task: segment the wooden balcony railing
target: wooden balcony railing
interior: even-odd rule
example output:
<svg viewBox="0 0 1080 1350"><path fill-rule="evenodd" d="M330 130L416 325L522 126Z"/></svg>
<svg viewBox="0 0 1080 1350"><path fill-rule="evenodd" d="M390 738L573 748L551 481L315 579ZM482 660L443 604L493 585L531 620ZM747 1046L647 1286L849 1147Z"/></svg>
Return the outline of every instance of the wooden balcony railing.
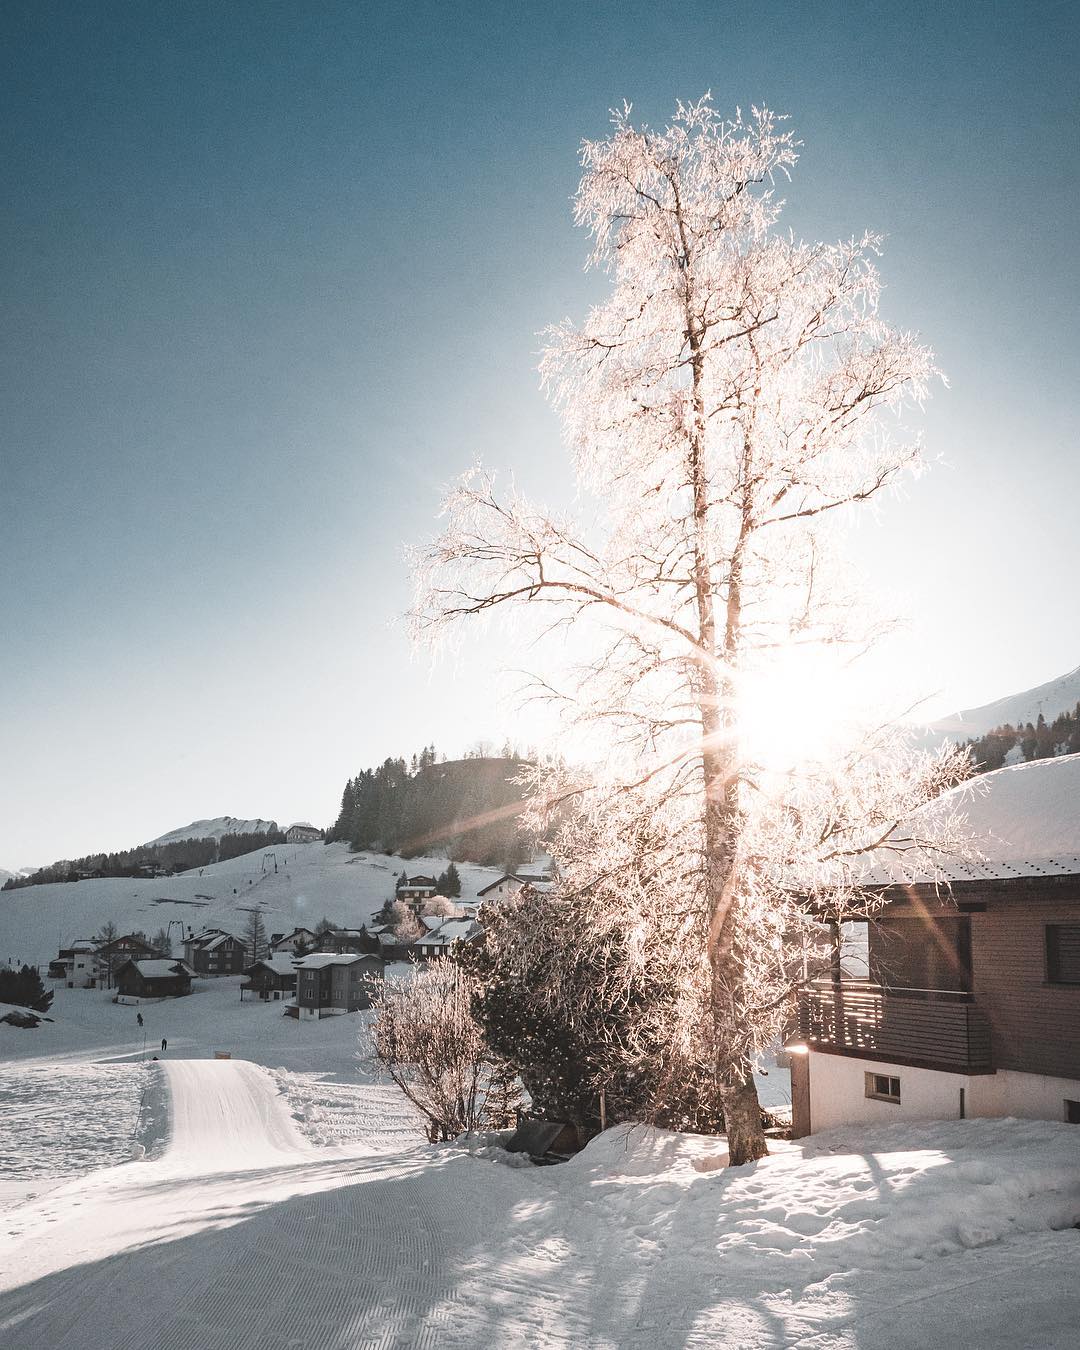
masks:
<svg viewBox="0 0 1080 1350"><path fill-rule="evenodd" d="M982 1073L993 1070L989 1023L966 992L941 990L887 989L871 982L816 980L801 993L799 1001L800 1035L813 1049L957 1072Z"/></svg>

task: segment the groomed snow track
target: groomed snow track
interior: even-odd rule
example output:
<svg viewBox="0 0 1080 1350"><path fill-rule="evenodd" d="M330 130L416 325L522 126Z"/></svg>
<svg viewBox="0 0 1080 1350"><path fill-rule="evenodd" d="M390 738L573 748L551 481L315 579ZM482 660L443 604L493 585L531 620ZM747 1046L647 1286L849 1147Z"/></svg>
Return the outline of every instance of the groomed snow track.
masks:
<svg viewBox="0 0 1080 1350"><path fill-rule="evenodd" d="M424 1184L419 1156L367 1157L314 1149L298 1134L267 1072L243 1061L189 1060L164 1064L172 1096L172 1138L162 1158L106 1170L53 1190L40 1203L11 1214L0 1271L0 1343L15 1350L86 1350L91 1344L117 1350L243 1350L446 1345L452 1301L432 1308L429 1292L444 1285L438 1274L446 1239L458 1218L443 1189ZM371 1190L358 1207L354 1188L359 1184Z"/></svg>

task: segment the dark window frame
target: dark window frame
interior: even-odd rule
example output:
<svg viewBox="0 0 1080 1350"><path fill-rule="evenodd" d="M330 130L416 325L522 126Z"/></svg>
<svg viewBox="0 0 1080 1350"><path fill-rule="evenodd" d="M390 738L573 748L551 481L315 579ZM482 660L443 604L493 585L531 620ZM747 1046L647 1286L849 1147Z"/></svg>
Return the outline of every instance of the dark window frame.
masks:
<svg viewBox="0 0 1080 1350"><path fill-rule="evenodd" d="M901 1081L899 1076L865 1071L864 1076L864 1094L867 1099L886 1102L897 1105L901 1104Z"/></svg>
<svg viewBox="0 0 1080 1350"><path fill-rule="evenodd" d="M1075 988L1080 986L1080 958L1075 969L1067 968L1064 976L1061 965L1060 929L1073 930L1069 941L1080 943L1080 924L1055 922L1044 925L1044 950L1046 966L1046 979L1048 984Z"/></svg>

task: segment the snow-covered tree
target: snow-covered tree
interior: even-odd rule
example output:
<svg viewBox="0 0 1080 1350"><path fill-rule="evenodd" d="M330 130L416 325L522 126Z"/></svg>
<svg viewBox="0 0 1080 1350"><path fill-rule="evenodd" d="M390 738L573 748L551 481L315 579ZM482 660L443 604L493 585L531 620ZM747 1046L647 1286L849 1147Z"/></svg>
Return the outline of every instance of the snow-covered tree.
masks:
<svg viewBox="0 0 1080 1350"><path fill-rule="evenodd" d="M562 877L553 892L538 894L530 886L486 904L481 911L482 938L464 948L457 958L477 980L473 1008L491 1048L515 1066L537 1111L575 1124L582 1143L601 1128L603 1095L608 1123L647 1120L673 1129L716 1130L721 1116L700 982L700 948L683 939L684 917L661 888L653 888L655 904L646 898L651 863L643 869L599 877L593 873L587 903ZM630 854L646 859L659 826L645 814ZM585 822L578 822L578 853L588 847ZM648 939L643 942L640 919L648 912ZM687 996L696 982L698 998Z"/></svg>
<svg viewBox="0 0 1080 1350"><path fill-rule="evenodd" d="M432 635L456 621L516 603L578 628L596 643L597 654L567 690L549 689L576 720L606 729L606 764L578 789L609 808L643 793L666 833L668 895L697 919L716 1068L733 1163L766 1152L751 1065L775 1023L776 964L790 965L789 933L797 894L829 884L843 904L868 896L858 883L869 850L895 843L903 813L961 773L957 759L900 760L893 740L880 734L823 772L772 774L749 733L745 708L755 686L808 649L860 651L880 627L834 561L833 526L919 468L920 448L899 424L904 409L921 400L936 372L931 353L910 334L890 328L878 316L877 236L833 244L804 244L774 229L781 207L773 186L797 161L797 141L768 110L723 119L707 99L679 109L664 132L632 125L627 108L615 114L611 136L584 144L575 216L593 237L592 261L610 274L610 292L579 327L568 323L550 332L542 376L563 417L581 488L599 504L600 524L588 532L513 495L500 499L488 475L473 473L449 496L447 530L418 561L417 630Z"/></svg>
<svg viewBox="0 0 1080 1350"><path fill-rule="evenodd" d="M425 917L452 917L458 914L457 906L444 894L437 894L422 902L421 909L421 915Z"/></svg>
<svg viewBox="0 0 1080 1350"><path fill-rule="evenodd" d="M424 934L424 928L411 906L400 899L385 901L377 916L379 922L390 925L396 939L401 942L411 942Z"/></svg>
<svg viewBox="0 0 1080 1350"><path fill-rule="evenodd" d="M367 1057L373 1057L423 1115L430 1141L448 1140L484 1127L489 1123L488 1094L492 1093L492 1111L506 1113L506 1071L490 1052L471 1010L476 981L450 958L439 958L399 978L389 978L374 987L372 1005L376 1013L372 1025L361 1033L361 1051Z"/></svg>

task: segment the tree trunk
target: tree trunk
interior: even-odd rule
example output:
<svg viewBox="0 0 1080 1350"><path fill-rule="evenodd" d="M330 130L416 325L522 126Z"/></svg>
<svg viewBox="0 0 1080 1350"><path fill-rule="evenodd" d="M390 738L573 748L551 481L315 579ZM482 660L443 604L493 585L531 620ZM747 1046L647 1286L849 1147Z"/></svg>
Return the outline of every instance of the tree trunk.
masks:
<svg viewBox="0 0 1080 1350"><path fill-rule="evenodd" d="M767 1155L768 1151L762 1125L761 1111L755 1083L748 1063L728 1067L721 1077L721 1094L729 1152L729 1165L735 1166L755 1161Z"/></svg>
<svg viewBox="0 0 1080 1350"><path fill-rule="evenodd" d="M747 973L736 942L738 913L736 882L738 831L740 818L737 758L733 748L733 683L730 672L737 656L741 606L741 539L734 554L728 584L724 646L725 672L719 679L713 660L699 661L699 707L702 731L702 765L704 784L705 890L708 915L707 952L711 970L710 1007L731 1166L754 1161L768 1153L754 1079L744 1054L739 1047L742 1032L738 992L746 985ZM699 397L700 361L698 341L691 335L691 346L695 349L694 371L696 430L692 440L690 469L694 493L695 536L693 569L701 646L706 652L716 652L717 636L712 576L708 558L708 498L702 459L704 438L703 415Z"/></svg>

